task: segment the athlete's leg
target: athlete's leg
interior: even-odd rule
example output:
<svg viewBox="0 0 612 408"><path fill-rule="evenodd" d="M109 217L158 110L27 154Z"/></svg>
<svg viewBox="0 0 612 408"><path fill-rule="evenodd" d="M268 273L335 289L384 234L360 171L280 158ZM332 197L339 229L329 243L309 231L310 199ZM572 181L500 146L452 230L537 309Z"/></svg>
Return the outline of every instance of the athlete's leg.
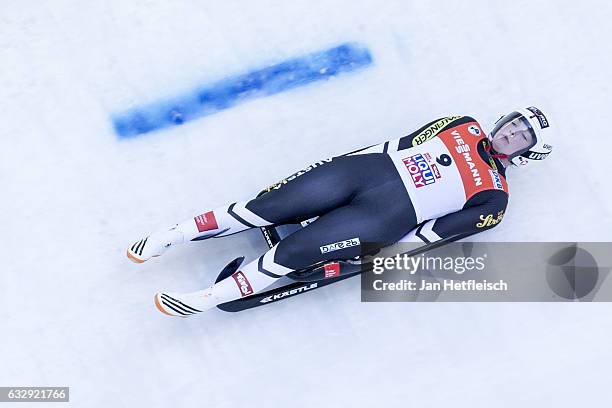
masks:
<svg viewBox="0 0 612 408"><path fill-rule="evenodd" d="M284 223L296 222L326 213L333 209L346 204L352 199L358 190L383 183L391 177L397 177L396 172L386 155L378 154L357 156L341 156L329 161L320 162L289 177L266 193L251 200L233 203L220 207L184 221L170 228L153 234L134 243L128 250L128 257L136 262L143 262L151 257L160 255L171 246L189 241L230 235L251 228Z"/></svg>
<svg viewBox="0 0 612 408"><path fill-rule="evenodd" d="M416 226L416 216L409 198L398 175L397 180L359 193L350 204L336 209L320 217L313 223L287 237L259 258L245 265L229 277L202 291L186 294L156 294L156 304L159 310L167 314L186 316L262 290L283 276L296 270L304 269L318 262L336 259L349 259L361 254L361 244L367 242L374 245L368 249L375 249L389 245L397 241Z"/></svg>

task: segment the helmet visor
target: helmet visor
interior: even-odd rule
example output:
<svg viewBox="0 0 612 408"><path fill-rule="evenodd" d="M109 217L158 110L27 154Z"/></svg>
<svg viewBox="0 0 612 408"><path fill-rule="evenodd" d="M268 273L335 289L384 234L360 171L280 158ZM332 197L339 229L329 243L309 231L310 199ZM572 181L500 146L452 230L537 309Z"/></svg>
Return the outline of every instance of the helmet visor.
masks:
<svg viewBox="0 0 612 408"><path fill-rule="evenodd" d="M526 118L519 114L517 115L510 115L500 121L494 129L491 135L491 144L493 149L497 152L501 154L507 155L510 159L528 150L536 144L536 139L534 131Z"/></svg>

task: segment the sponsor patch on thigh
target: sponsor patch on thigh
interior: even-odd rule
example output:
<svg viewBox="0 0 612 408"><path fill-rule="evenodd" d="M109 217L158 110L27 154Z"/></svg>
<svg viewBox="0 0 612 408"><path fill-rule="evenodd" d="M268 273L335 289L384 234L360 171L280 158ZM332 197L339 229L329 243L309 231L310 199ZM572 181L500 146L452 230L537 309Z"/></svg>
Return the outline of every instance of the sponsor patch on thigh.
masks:
<svg viewBox="0 0 612 408"><path fill-rule="evenodd" d="M360 245L360 241L358 237L353 238L337 242L321 246L320 249L321 253L324 254L351 247L358 246Z"/></svg>

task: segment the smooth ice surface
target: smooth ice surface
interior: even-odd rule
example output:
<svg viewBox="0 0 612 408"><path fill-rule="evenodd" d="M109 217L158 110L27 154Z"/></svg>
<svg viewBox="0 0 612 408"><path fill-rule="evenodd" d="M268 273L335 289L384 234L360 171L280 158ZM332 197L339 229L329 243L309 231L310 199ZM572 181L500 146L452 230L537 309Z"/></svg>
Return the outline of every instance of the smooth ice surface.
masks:
<svg viewBox="0 0 612 408"><path fill-rule="evenodd" d="M609 133L612 3L603 1L364 1L161 1L4 0L0 4L0 169L2 238L0 248L0 385L70 385L72 406L82 407L371 406L489 407L494 406L609 406L611 310L606 304L361 304L357 279L263 308L235 315L215 311L191 320L168 319L153 308L153 294L159 290L188 291L207 286L224 263L241 254L251 259L266 248L257 230L222 240L187 245L140 266L125 258L127 244L147 233L228 202L251 197L259 189L320 158L403 135L430 120L450 114L471 114L487 128L501 113L533 103L545 111L553 125L555 152L537 168L509 173L511 199L504 223L481 239L514 240L610 240L612 194L606 177L612 143ZM372 53L373 65L361 72L249 102L197 121L132 140L116 140L110 114L179 93L193 86L350 41L365 44Z"/></svg>

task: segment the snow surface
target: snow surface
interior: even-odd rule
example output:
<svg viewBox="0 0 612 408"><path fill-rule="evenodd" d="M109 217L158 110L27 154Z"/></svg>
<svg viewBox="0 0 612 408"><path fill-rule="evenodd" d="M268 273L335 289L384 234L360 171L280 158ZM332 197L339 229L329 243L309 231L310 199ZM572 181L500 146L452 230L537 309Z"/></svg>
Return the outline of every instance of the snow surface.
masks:
<svg viewBox="0 0 612 408"><path fill-rule="evenodd" d="M125 257L126 246L140 236L228 202L248 198L265 186L315 160L402 135L435 118L452 114L471 114L487 128L501 113L533 103L550 116L556 151L537 169L509 173L511 200L505 221L481 240L610 240L612 194L606 176L612 140L608 135L612 62L612 3L605 1L454 1L346 0L320 1L68 0L5 0L0 3L0 172L2 241L0 247L0 385L70 385L73 407L397 406L476 407L609 406L611 307L606 304L449 304L445 303L361 304L357 278L293 299L241 314L212 313L188 320L166 318L153 308L153 295L157 290L190 291L209 285L224 263L244 253L250 260L266 248L257 230L221 240L186 245L139 267ZM247 103L206 118L131 140L119 140L112 130L111 114L247 70L324 49L349 40L366 45L372 53L374 64L363 71Z"/></svg>

